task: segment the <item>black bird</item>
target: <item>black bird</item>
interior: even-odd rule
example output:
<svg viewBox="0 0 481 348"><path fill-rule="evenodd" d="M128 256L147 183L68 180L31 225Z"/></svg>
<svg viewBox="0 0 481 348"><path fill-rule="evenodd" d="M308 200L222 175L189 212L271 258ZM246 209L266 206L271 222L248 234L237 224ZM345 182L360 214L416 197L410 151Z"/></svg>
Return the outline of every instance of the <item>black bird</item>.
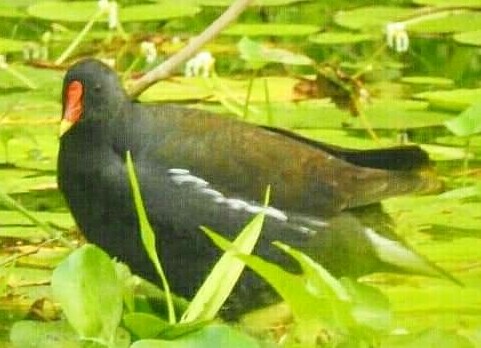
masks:
<svg viewBox="0 0 481 348"><path fill-rule="evenodd" d="M96 60L87 59L73 65L66 74L63 87L63 110L58 167L58 184L79 227L88 239L130 266L134 272L150 280L159 281L141 243L138 224L125 165L126 151L131 152L150 221L154 228L169 282L177 294L191 298L221 253L200 230L199 225L208 226L232 239L252 216L263 210L266 214L265 225L255 253L292 271L297 271L297 265L270 243L279 240L301 250L322 264L335 275L359 276L377 271L394 271L444 276L445 272L415 252L393 234L365 226L357 217L361 211L386 198L405 194L426 192L439 187L439 182L430 167L428 155L416 146L360 151L336 147L304 138L288 131L256 126L211 113L169 104L146 105L130 100L113 70ZM248 270L242 277L232 296L231 309L241 304L241 311L272 301L264 298L265 284ZM265 209L260 202L268 184L272 190L270 206Z"/></svg>

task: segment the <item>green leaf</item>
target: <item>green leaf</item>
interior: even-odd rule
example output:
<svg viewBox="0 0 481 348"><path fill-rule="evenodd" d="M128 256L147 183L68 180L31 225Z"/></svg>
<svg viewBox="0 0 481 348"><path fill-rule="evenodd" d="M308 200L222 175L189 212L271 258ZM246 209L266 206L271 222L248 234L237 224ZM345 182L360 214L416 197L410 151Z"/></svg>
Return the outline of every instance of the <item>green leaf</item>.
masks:
<svg viewBox="0 0 481 348"><path fill-rule="evenodd" d="M426 85L444 87L450 86L454 85L454 81L451 79L438 77L426 76L405 76L407 77L402 77L400 81L404 83L415 85Z"/></svg>
<svg viewBox="0 0 481 348"><path fill-rule="evenodd" d="M454 35L453 38L456 42L463 44L477 46L481 46L481 30L473 30L475 31L471 31L459 33Z"/></svg>
<svg viewBox="0 0 481 348"><path fill-rule="evenodd" d="M228 348L232 347L247 348L260 348L260 345L252 338L226 325L209 325L200 330L172 341L164 340L156 340L152 339L148 340L141 340L134 343L130 348L204 348L223 347Z"/></svg>
<svg viewBox="0 0 481 348"><path fill-rule="evenodd" d="M259 23L251 24L244 23L240 24L236 24L229 27L221 33L224 35L247 36L280 36L284 37L293 36L306 36L315 33L320 30L317 26L302 24L264 23Z"/></svg>
<svg viewBox="0 0 481 348"><path fill-rule="evenodd" d="M311 59L304 55L293 53L287 50L276 48L270 48L263 45L244 36L239 42L237 46L242 58L254 69L259 69L269 63L278 63L290 65L312 65L313 63Z"/></svg>
<svg viewBox="0 0 481 348"><path fill-rule="evenodd" d="M197 292L190 305L182 317L182 322L188 322L196 320L209 320L214 318L230 294L241 274L244 268L244 263L234 256L231 251L227 250L221 258L215 265L207 278ZM254 217L240 233L232 244L233 248L237 251L247 254L251 253L260 236L265 216L263 212ZM203 231L211 238L216 233L202 226ZM266 206L269 198L270 191L268 188L265 198L265 204Z"/></svg>
<svg viewBox="0 0 481 348"><path fill-rule="evenodd" d="M463 112L457 117L452 119L445 122L446 127L457 136L470 136L481 132L481 103L476 103L467 109Z"/></svg>
<svg viewBox="0 0 481 348"><path fill-rule="evenodd" d="M474 104L481 99L481 88L473 89L462 89L458 89L447 91L443 91L423 92L415 95L415 98L427 100L432 108L450 111L460 112L464 110L468 107Z"/></svg>
<svg viewBox="0 0 481 348"><path fill-rule="evenodd" d="M306 1L304 0L257 0L250 5L252 6L281 6ZM232 0L194 0L194 3L204 6L222 6L226 7L231 5L232 4Z"/></svg>
<svg viewBox="0 0 481 348"><path fill-rule="evenodd" d="M408 31L423 34L436 34L460 32L471 31L478 30L481 26L481 14L478 12L473 12L466 11L462 12L453 12L436 16L426 15L424 19L421 17L411 24L407 26Z"/></svg>
<svg viewBox="0 0 481 348"><path fill-rule="evenodd" d="M54 297L60 304L68 320L77 333L83 338L101 341L106 343L113 342L121 319L123 307L123 298L122 287L119 281L113 262L108 255L99 248L90 244L86 244L75 251L54 270L51 282L52 290Z"/></svg>
<svg viewBox="0 0 481 348"><path fill-rule="evenodd" d="M193 16L200 12L200 7L194 6L184 3L180 7L178 3L168 0L163 1L159 1L155 4L146 4L130 6L121 8L119 14L121 22L130 22L153 21L160 21L175 18Z"/></svg>
<svg viewBox="0 0 481 348"><path fill-rule="evenodd" d="M373 35L356 33L346 32L325 32L309 37L309 41L317 44L324 45L341 45L352 44L369 41L373 41L377 38Z"/></svg>
<svg viewBox="0 0 481 348"><path fill-rule="evenodd" d="M98 1L71 1L67 2L57 1L46 1L34 4L28 8L28 13L32 16L46 20L54 21L77 22L88 22L99 9ZM156 4L148 4L123 7L119 9L119 18L121 22L158 21L186 16L193 16L201 10L198 7L186 4L180 6L170 1L163 1ZM107 16L105 15L98 21L107 22Z"/></svg>
<svg viewBox="0 0 481 348"><path fill-rule="evenodd" d="M123 321L126 328L130 330L133 334L141 339L158 337L157 336L164 330L169 327L169 323L167 321L163 320L156 316L151 314L138 312L139 313L129 313L124 316Z"/></svg>
<svg viewBox="0 0 481 348"><path fill-rule="evenodd" d="M169 324L174 324L176 320L173 302L170 287L160 262L156 247L156 236L148 220L147 214L143 203L139 184L135 172L135 170L130 151L128 151L126 157L126 165L130 182L135 205L137 212L139 222L141 238L145 249L148 255L161 279L163 288L165 292L168 310L169 320Z"/></svg>
<svg viewBox="0 0 481 348"><path fill-rule="evenodd" d="M460 5L460 2L457 0L413 0L412 2L419 5L433 6L440 7L456 7ZM481 0L463 0L462 5L464 7L481 8Z"/></svg>
<svg viewBox="0 0 481 348"><path fill-rule="evenodd" d="M391 312L388 298L378 289L352 280L348 278L343 278L339 281L353 300L352 314L357 324L361 327L380 332L387 332L391 327Z"/></svg>
<svg viewBox="0 0 481 348"><path fill-rule="evenodd" d="M14 347L22 348L26 347L37 348L81 348L83 345L76 332L64 321L50 322L28 321L19 321L14 324L10 332L10 340Z"/></svg>
<svg viewBox="0 0 481 348"><path fill-rule="evenodd" d="M4 38L0 38L0 53L2 54L14 52L21 52L26 44L26 42Z"/></svg>
<svg viewBox="0 0 481 348"><path fill-rule="evenodd" d="M454 333L437 329L431 329L418 333L407 335L391 336L381 342L380 348L411 348L428 347L451 348L476 348L468 339Z"/></svg>
<svg viewBox="0 0 481 348"><path fill-rule="evenodd" d="M414 13L414 9L398 7L378 6L371 6L369 7L360 7L356 9L348 11L339 11L334 17L335 23L343 27L355 30L359 30L364 32L384 30L384 26L391 22L400 21L407 18Z"/></svg>

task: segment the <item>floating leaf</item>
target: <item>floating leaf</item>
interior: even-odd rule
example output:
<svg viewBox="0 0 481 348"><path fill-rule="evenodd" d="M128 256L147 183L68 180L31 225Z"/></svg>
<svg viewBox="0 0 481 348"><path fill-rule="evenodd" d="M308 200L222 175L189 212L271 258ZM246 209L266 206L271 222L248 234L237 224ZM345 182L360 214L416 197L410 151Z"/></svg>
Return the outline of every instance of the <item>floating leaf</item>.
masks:
<svg viewBox="0 0 481 348"><path fill-rule="evenodd" d="M481 103L478 102L467 109L463 112L457 117L449 120L445 122L446 127L457 136L468 136L476 134L481 132Z"/></svg>
<svg viewBox="0 0 481 348"><path fill-rule="evenodd" d="M244 36L238 43L238 48L241 54L241 58L248 62L253 69L258 69L269 63L278 63L292 65L312 65L312 60L305 55L293 53L287 50L276 48L271 48L263 45Z"/></svg>
<svg viewBox="0 0 481 348"><path fill-rule="evenodd" d="M476 31L471 31L459 33L454 35L453 38L456 42L463 44L478 46L481 46L481 30L474 30Z"/></svg>
<svg viewBox="0 0 481 348"><path fill-rule="evenodd" d="M481 89L458 89L447 91L443 91L423 92L415 95L415 98L427 100L432 108L450 111L463 111L468 107L472 105L481 99Z"/></svg>
<svg viewBox="0 0 481 348"><path fill-rule="evenodd" d="M22 51L24 47L26 44L26 42L4 38L0 38L0 53L4 54L5 53L15 52ZM1 16L1 11L0 13L0 18Z"/></svg>
<svg viewBox="0 0 481 348"><path fill-rule="evenodd" d="M69 2L53 1L45 1L33 5L28 8L28 13L32 16L43 19L53 21L80 22L88 22L99 9L98 2L90 1L73 1ZM121 22L159 21L168 19L194 15L200 11L198 7L187 4L180 6L174 2L165 1L155 4L136 5L124 7L119 9L119 17ZM100 21L107 22L107 16L103 16Z"/></svg>
<svg viewBox="0 0 481 348"><path fill-rule="evenodd" d="M227 35L250 36L280 36L284 37L293 36L306 36L315 33L320 30L317 26L302 24L291 24L269 23L254 24L236 24L229 27L229 28L222 32L222 34Z"/></svg>
<svg viewBox="0 0 481 348"><path fill-rule="evenodd" d="M416 85L427 85L444 87L445 86L452 86L454 83L454 81L450 79L446 78L439 77L425 76L405 76L407 77L402 77L400 81L404 83Z"/></svg>
<svg viewBox="0 0 481 348"><path fill-rule="evenodd" d="M457 0L412 0L413 3L420 5L430 6L443 7L456 7L460 5L460 2ZM464 7L481 8L481 0L463 0L462 5L462 7Z"/></svg>
<svg viewBox="0 0 481 348"><path fill-rule="evenodd" d="M193 16L199 12L201 8L183 3L180 7L178 3L166 0L154 4L149 4L130 6L121 9L119 13L120 19L123 22L157 21L165 20L175 18Z"/></svg>
<svg viewBox="0 0 481 348"><path fill-rule="evenodd" d="M475 348L475 345L471 343L468 339L457 334L439 329L431 329L418 333L406 335L392 336L386 339L380 344L379 348L407 348L430 347L455 348Z"/></svg>
<svg viewBox="0 0 481 348"><path fill-rule="evenodd" d="M326 45L334 45L353 44L362 42L371 41L376 39L376 37L372 35L347 32L325 32L309 37L309 41L317 44Z"/></svg>
<svg viewBox="0 0 481 348"><path fill-rule="evenodd" d="M420 17L417 21L412 23L407 26L408 31L417 33L428 34L435 34L450 33L470 31L478 30L481 26L481 13L477 12L459 12L457 13L452 13L436 16L434 17L430 16Z"/></svg>
<svg viewBox="0 0 481 348"><path fill-rule="evenodd" d="M377 6L372 6L370 7L363 7L348 11L339 11L334 18L335 23L343 27L355 30L365 31L378 30L382 29L387 23L399 21L405 19L414 13L413 9L397 7Z"/></svg>
<svg viewBox="0 0 481 348"><path fill-rule="evenodd" d="M0 2L0 17L9 18L22 18L26 17L26 13L16 8L14 8L7 6Z"/></svg>
<svg viewBox="0 0 481 348"><path fill-rule="evenodd" d="M304 0L257 0L252 2L251 6L281 6L306 1ZM231 5L232 4L232 0L195 0L194 2L199 5L206 6L217 6L226 7Z"/></svg>

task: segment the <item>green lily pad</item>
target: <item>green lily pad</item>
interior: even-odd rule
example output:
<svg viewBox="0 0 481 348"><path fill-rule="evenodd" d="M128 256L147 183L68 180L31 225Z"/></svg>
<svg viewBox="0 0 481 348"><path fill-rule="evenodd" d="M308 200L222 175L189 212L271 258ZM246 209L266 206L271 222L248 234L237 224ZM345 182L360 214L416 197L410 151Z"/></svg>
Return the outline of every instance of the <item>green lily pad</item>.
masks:
<svg viewBox="0 0 481 348"><path fill-rule="evenodd" d="M360 42L371 41L375 39L374 35L345 32L325 32L309 37L309 41L317 44L326 45L349 44L359 43Z"/></svg>
<svg viewBox="0 0 481 348"><path fill-rule="evenodd" d="M242 36L306 36L315 33L319 31L319 27L313 25L297 24L264 23L266 24L235 24L221 33L225 35Z"/></svg>
<svg viewBox="0 0 481 348"><path fill-rule="evenodd" d="M249 82L245 80L237 80L225 78L219 78L215 81L199 77L191 78L179 77L177 78L158 82L147 90L140 96L140 100L144 102L175 101L203 100L216 101L227 98L232 99L240 104L244 103L246 96ZM293 78L276 76L265 78L255 79L253 83L250 102L265 101L265 91L264 80L266 80L269 91L269 97L271 101L279 101L290 100L294 97L292 92L294 85L299 81Z"/></svg>
<svg viewBox="0 0 481 348"><path fill-rule="evenodd" d="M179 4L172 1L163 1L155 4L149 4L130 6L120 9L119 15L122 22L158 21L182 17L193 16L199 12L200 12L200 8L195 6L183 4L180 7Z"/></svg>
<svg viewBox="0 0 481 348"><path fill-rule="evenodd" d="M424 85L439 86L441 87L446 86L450 86L454 84L454 81L450 79L446 78L439 77L423 76L408 76L401 78L401 82L414 85Z"/></svg>
<svg viewBox="0 0 481 348"><path fill-rule="evenodd" d="M432 108L442 110L453 111L457 112L462 111L471 105L475 103L481 99L481 89L457 89L455 90L447 91L443 91L423 92L415 95L415 98L420 99L427 100Z"/></svg>
<svg viewBox="0 0 481 348"><path fill-rule="evenodd" d="M335 23L343 27L354 30L367 31L380 29L390 22L394 22L402 20L413 14L414 10L412 9L398 7L378 6L373 6L369 7L363 7L349 11L339 11L334 17Z"/></svg>
<svg viewBox="0 0 481 348"><path fill-rule="evenodd" d="M453 38L456 42L463 44L478 46L481 46L481 30L477 30L473 31L459 33L454 35Z"/></svg>
<svg viewBox="0 0 481 348"><path fill-rule="evenodd" d="M0 38L0 53L3 54L13 52L18 52L22 51L26 43L26 42L23 41L4 38ZM0 13L0 18L1 16L1 11Z"/></svg>
<svg viewBox="0 0 481 348"><path fill-rule="evenodd" d="M461 5L464 7L481 8L481 0L463 0L461 4L458 0L412 0L413 3L420 5L430 6L443 7L456 7Z"/></svg>
<svg viewBox="0 0 481 348"><path fill-rule="evenodd" d="M452 13L448 16L437 16L439 17L426 16L426 20L419 19L414 23L407 26L408 31L420 34L436 34L451 33L471 31L478 30L481 26L481 13L477 12L460 12L458 13Z"/></svg>
<svg viewBox="0 0 481 348"><path fill-rule="evenodd" d="M30 15L41 19L53 21L78 22L88 22L99 9L98 2L90 1L74 1L70 2L52 1L45 1L33 5L28 8L28 12ZM171 2L165 1L155 4L137 5L120 8L119 13L120 21L124 22L154 21L194 15L200 11L198 7L190 5L180 6ZM107 14L98 21L107 21Z"/></svg>
<svg viewBox="0 0 481 348"><path fill-rule="evenodd" d="M280 6L287 5L299 2L303 2L307 0L258 0L253 2L251 6ZM233 3L232 2L231 0L194 0L194 4L195 3L202 6L217 6L224 7L229 6Z"/></svg>
<svg viewBox="0 0 481 348"><path fill-rule="evenodd" d="M7 5L0 2L0 17L9 18L22 18L26 17L26 13L14 7L7 6Z"/></svg>

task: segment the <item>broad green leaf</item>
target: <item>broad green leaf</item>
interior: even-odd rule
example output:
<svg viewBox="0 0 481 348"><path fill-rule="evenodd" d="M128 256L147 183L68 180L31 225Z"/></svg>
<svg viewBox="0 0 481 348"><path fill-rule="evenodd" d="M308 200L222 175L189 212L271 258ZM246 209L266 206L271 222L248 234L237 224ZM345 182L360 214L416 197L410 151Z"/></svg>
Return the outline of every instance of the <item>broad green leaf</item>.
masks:
<svg viewBox="0 0 481 348"><path fill-rule="evenodd" d="M94 245L86 244L73 252L54 270L51 282L54 299L59 302L69 322L77 333L83 338L101 341L105 343L111 343L115 341L116 333L121 320L123 305L123 298L122 287L117 275L113 262L107 254Z"/></svg>
<svg viewBox="0 0 481 348"><path fill-rule="evenodd" d="M317 44L324 45L341 45L352 44L369 41L373 41L377 38L373 35L356 33L346 32L325 32L315 35L309 37L309 41Z"/></svg>
<svg viewBox="0 0 481 348"><path fill-rule="evenodd" d="M420 5L430 6L443 7L455 7L460 5L460 2L457 0L412 0L413 3ZM463 0L462 5L464 7L481 8L481 0Z"/></svg>
<svg viewBox="0 0 481 348"><path fill-rule="evenodd" d="M141 237L145 250L154 266L161 279L163 288L165 292L168 310L169 320L169 324L175 324L176 319L172 297L169 284L164 271L161 265L156 247L156 235L151 226L148 220L147 214L143 203L139 184L137 179L133 162L130 152L129 150L126 155L126 165L135 205L137 212Z"/></svg>
<svg viewBox="0 0 481 348"><path fill-rule="evenodd" d="M182 322L190 322L196 320L210 320L214 318L230 294L241 274L244 268L244 263L235 257L231 251L226 251L216 264L194 297L182 318ZM265 213L260 213L253 218L239 234L232 244L235 250L246 254L250 254L255 246L260 236L265 217ZM216 234L207 228L203 227L203 231L210 237ZM268 187L265 198L265 205L267 205L269 200L270 190Z"/></svg>
<svg viewBox="0 0 481 348"><path fill-rule="evenodd" d="M433 34L450 33L470 31L478 30L481 26L481 14L478 12L461 12L457 13L451 13L449 16L443 15L433 17L428 15L423 19L422 17L407 26L408 31L421 34Z"/></svg>
<svg viewBox="0 0 481 348"><path fill-rule="evenodd" d="M140 312L136 313L135 312L124 315L123 322L126 328L130 330L133 334L141 339L152 338L156 337L169 326L169 323L156 316L152 314Z"/></svg>
<svg viewBox="0 0 481 348"><path fill-rule="evenodd" d="M431 329L422 332L408 335L391 336L381 342L380 348L409 348L428 347L451 348L475 348L475 346L466 338L455 333L438 329Z"/></svg>
<svg viewBox="0 0 481 348"><path fill-rule="evenodd" d="M68 2L56 1L46 1L34 4L28 8L28 13L32 16L46 20L55 21L78 22L88 22L99 9L97 1L72 1ZM156 4L135 5L119 8L119 17L121 22L159 21L174 18L194 15L201 10L197 7L188 5L179 6L169 1L163 1ZM104 22L108 20L106 15L99 20Z"/></svg>
<svg viewBox="0 0 481 348"><path fill-rule="evenodd" d="M198 100L219 101L223 98L235 99L243 103L245 102L249 82L245 80L232 79L223 77L222 78L208 79L197 77L188 78L184 77L178 77L167 80L160 81L152 86L141 95L140 100L145 102L160 101L194 101ZM253 102L265 101L265 84L267 83L271 102L291 100L294 98L293 89L298 80L294 78L285 76L270 76L268 77L258 78L254 79L250 101ZM227 96L225 90L229 90L229 94Z"/></svg>
<svg viewBox="0 0 481 348"><path fill-rule="evenodd" d="M226 325L210 325L191 334L179 338L175 340L156 340L152 339L146 340L141 340L134 343L130 348L206 348L223 347L228 348L232 347L247 348L260 348L260 344L258 343L252 338Z"/></svg>
<svg viewBox="0 0 481 348"><path fill-rule="evenodd" d="M352 280L348 278L342 278L340 282L351 298L353 303L352 314L357 323L360 327L367 328L374 331L383 332L387 332L391 327L391 317L392 315L388 298L378 289Z"/></svg>
<svg viewBox="0 0 481 348"><path fill-rule="evenodd" d="M276 48L271 48L263 45L244 36L239 42L237 46L242 58L254 69L258 69L269 63L278 63L290 65L312 65L313 61L305 55L300 54L296 54L287 50Z"/></svg>
<svg viewBox="0 0 481 348"><path fill-rule="evenodd" d="M481 30L476 30L472 31L462 32L454 35L453 38L456 42L463 44L478 46L481 46Z"/></svg>
<svg viewBox="0 0 481 348"><path fill-rule="evenodd" d="M85 343L65 321L42 322L38 321L19 321L13 325L10 334L10 340L14 347L23 348L27 347L32 348L84 348L88 346L90 348L104 348L105 346L95 342ZM128 333L121 329L117 333L115 340L115 348L127 348L130 344L130 337Z"/></svg>
<svg viewBox="0 0 481 348"><path fill-rule="evenodd" d="M415 85L429 85L434 86L445 87L454 85L454 81L451 79L438 77L426 76L405 76L407 77L402 77L400 81L404 83Z"/></svg>
<svg viewBox="0 0 481 348"><path fill-rule="evenodd" d="M4 38L0 38L0 54L2 54L14 52L18 52L22 51L26 44L26 42ZM1 16L1 11L0 13L0 18Z"/></svg>
<svg viewBox="0 0 481 348"><path fill-rule="evenodd" d="M148 4L128 6L120 9L119 15L122 22L159 21L182 17L193 16L199 12L201 8L183 3L180 7L178 3L168 0L163 1L159 1L155 4Z"/></svg>
<svg viewBox="0 0 481 348"><path fill-rule="evenodd" d="M463 112L457 117L449 120L445 122L446 127L457 136L468 136L476 134L481 132L481 103L478 102L467 109Z"/></svg>
<svg viewBox="0 0 481 348"><path fill-rule="evenodd" d="M368 31L376 30L376 31L384 29L384 26L391 22L401 21L407 18L414 13L414 9L398 7L376 6L372 6L370 7L360 7L356 9L347 11L339 11L334 17L335 23L343 27L355 30L359 30L364 32Z"/></svg>
<svg viewBox="0 0 481 348"><path fill-rule="evenodd" d="M9 18L24 18L26 17L26 13L14 7L8 6L8 3L7 5L2 2L0 2L0 17Z"/></svg>
<svg viewBox="0 0 481 348"><path fill-rule="evenodd" d="M481 89L466 89L458 89L447 91L443 91L423 92L415 95L416 98L421 99L427 100L432 108L450 111L457 111L459 112L464 110L468 107L474 104L481 99Z"/></svg>
<svg viewBox="0 0 481 348"><path fill-rule="evenodd" d="M241 23L243 24L236 24L229 27L221 33L224 35L247 36L280 36L284 37L295 36L306 36L315 33L320 30L317 26L302 24L292 24L270 23L263 23L247 24Z"/></svg>
<svg viewBox="0 0 481 348"><path fill-rule="evenodd" d="M281 6L306 1L304 0L256 0L250 5L253 6ZM232 4L232 0L194 0L194 3L199 5L206 6L229 6Z"/></svg>
<svg viewBox="0 0 481 348"><path fill-rule="evenodd" d="M26 347L37 348L82 348L83 346L80 338L74 330L64 321L49 322L29 321L18 321L13 326L10 332L10 340L14 347L22 348Z"/></svg>

